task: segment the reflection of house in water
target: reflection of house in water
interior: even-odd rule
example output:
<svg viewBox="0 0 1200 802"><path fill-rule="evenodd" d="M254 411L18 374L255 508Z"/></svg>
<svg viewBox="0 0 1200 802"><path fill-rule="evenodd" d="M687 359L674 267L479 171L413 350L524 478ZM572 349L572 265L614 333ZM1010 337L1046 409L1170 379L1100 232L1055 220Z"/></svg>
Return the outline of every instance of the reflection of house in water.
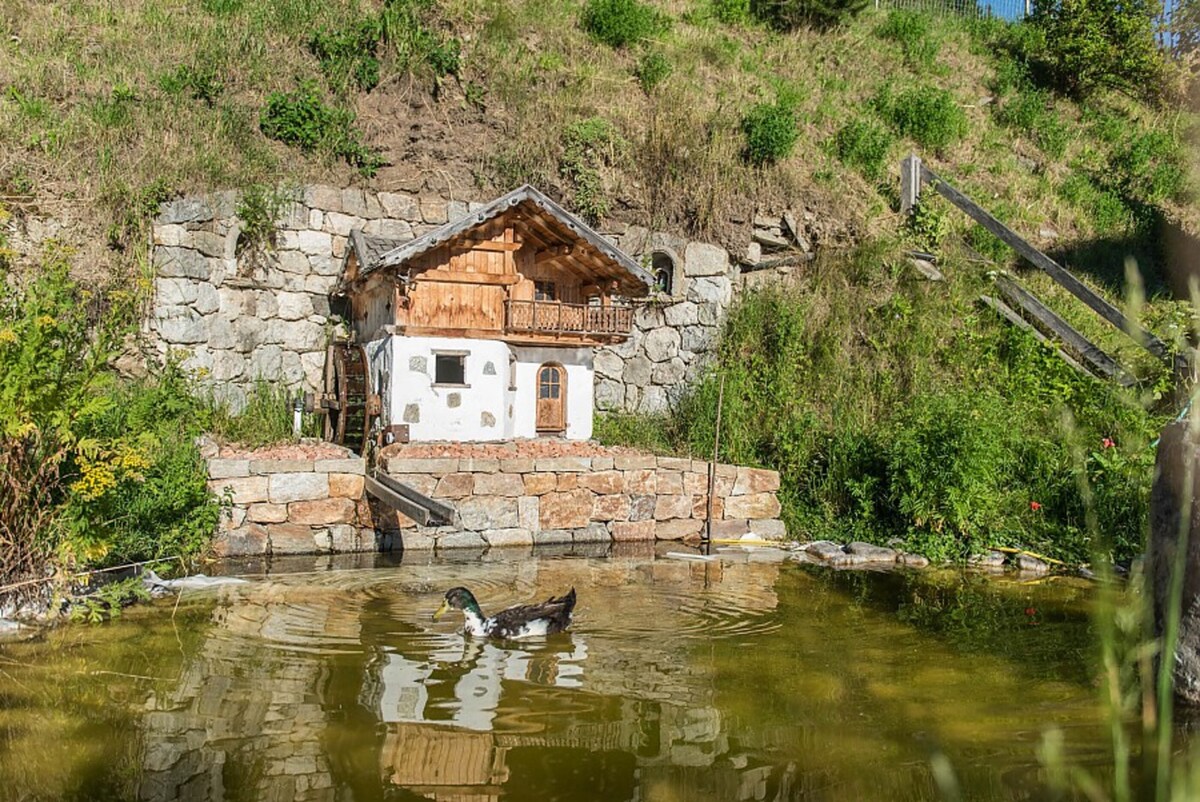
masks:
<svg viewBox="0 0 1200 802"><path fill-rule="evenodd" d="M675 798L772 799L788 782L786 769L761 764L761 745L735 721L725 719L716 703L705 638L741 609L769 622L777 566L765 564L702 564L641 560L539 560L518 565L480 564L470 567L471 581L488 585L490 597L538 598L574 583L583 598L576 632L568 637L510 647L429 632L423 623L444 587L461 582L462 567L435 565L418 567L340 575L365 587L336 587L337 574L323 587L285 579L233 593L218 608L215 625L173 697L147 716L144 798L325 800L341 796L335 788L349 788L356 800L387 797L389 788L405 788L405 799L482 800L521 798L654 800L669 786ZM412 593L392 591L396 576L414 581Z"/></svg>

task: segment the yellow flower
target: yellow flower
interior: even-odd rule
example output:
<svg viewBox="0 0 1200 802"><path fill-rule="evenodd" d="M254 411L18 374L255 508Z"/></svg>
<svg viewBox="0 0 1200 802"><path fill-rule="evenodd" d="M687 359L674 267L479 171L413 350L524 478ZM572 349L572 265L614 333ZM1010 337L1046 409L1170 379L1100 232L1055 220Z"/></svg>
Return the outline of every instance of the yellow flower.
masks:
<svg viewBox="0 0 1200 802"><path fill-rule="evenodd" d="M0 345L16 343L18 338L14 331L6 328L7 329L0 329Z"/></svg>
<svg viewBox="0 0 1200 802"><path fill-rule="evenodd" d="M41 327L48 327L54 324L55 320L52 316L46 315L41 315L36 319L36 323Z"/></svg>

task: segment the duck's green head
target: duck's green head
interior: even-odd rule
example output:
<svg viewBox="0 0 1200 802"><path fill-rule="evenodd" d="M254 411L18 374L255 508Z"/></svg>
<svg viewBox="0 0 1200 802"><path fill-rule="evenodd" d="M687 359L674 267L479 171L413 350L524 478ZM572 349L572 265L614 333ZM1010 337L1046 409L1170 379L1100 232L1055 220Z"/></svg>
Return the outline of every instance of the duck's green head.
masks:
<svg viewBox="0 0 1200 802"><path fill-rule="evenodd" d="M442 603L433 616L435 621L450 609L469 611L483 617L478 604L472 593L464 587L455 587L446 592Z"/></svg>

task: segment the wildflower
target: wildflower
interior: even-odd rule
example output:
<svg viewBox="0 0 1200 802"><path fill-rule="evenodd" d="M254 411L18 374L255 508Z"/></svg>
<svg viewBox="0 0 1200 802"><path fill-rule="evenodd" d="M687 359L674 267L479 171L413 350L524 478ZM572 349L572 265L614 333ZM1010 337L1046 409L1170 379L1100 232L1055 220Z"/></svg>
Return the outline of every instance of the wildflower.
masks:
<svg viewBox="0 0 1200 802"><path fill-rule="evenodd" d="M1036 501L1030 501L1030 509L1035 512L1042 509L1042 504Z"/></svg>
<svg viewBox="0 0 1200 802"><path fill-rule="evenodd" d="M1036 608L1030 607L1025 608L1025 614L1029 617L1035 616L1037 612Z"/></svg>
<svg viewBox="0 0 1200 802"><path fill-rule="evenodd" d="M1102 441L1103 448L1107 449L1115 447L1115 441L1109 437L1105 437Z"/></svg>
<svg viewBox="0 0 1200 802"><path fill-rule="evenodd" d="M18 339L16 334L13 330L5 328L6 329L0 329L0 345L16 343Z"/></svg>

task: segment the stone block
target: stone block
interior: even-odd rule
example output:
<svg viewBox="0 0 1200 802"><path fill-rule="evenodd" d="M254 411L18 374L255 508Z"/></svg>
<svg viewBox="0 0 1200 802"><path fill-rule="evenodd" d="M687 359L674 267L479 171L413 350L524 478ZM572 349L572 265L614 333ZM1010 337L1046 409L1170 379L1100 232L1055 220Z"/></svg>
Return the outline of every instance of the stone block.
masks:
<svg viewBox="0 0 1200 802"><path fill-rule="evenodd" d="M354 500L347 498L326 498L317 500L293 502L287 505L288 515L288 522L293 523L315 525L344 524L353 523L356 519L357 506Z"/></svg>
<svg viewBox="0 0 1200 802"><path fill-rule="evenodd" d="M595 354L593 366L597 376L618 380L622 378L625 363L621 356L611 350L601 349Z"/></svg>
<svg viewBox="0 0 1200 802"><path fill-rule="evenodd" d="M591 470L591 460L586 457L552 457L536 459L535 464L536 470L540 472L585 472Z"/></svg>
<svg viewBox="0 0 1200 802"><path fill-rule="evenodd" d="M249 506L247 514L250 521L263 524L288 522L288 509L286 504L255 503Z"/></svg>
<svg viewBox="0 0 1200 802"><path fill-rule="evenodd" d="M449 473L457 472L459 468L459 460L455 458L426 458L422 459L401 458L388 460L387 469L389 473L425 473L439 477Z"/></svg>
<svg viewBox="0 0 1200 802"><path fill-rule="evenodd" d="M579 529L573 530L573 542L578 543L606 543L611 541L612 537L608 528L604 523L596 522L590 524L586 527Z"/></svg>
<svg viewBox="0 0 1200 802"><path fill-rule="evenodd" d="M593 503L592 520L597 521L623 521L629 519L631 505L629 495L621 494L601 495L596 497Z"/></svg>
<svg viewBox="0 0 1200 802"><path fill-rule="evenodd" d="M643 521L615 522L611 524L611 533L614 541L653 541L655 537L655 523L652 519Z"/></svg>
<svg viewBox="0 0 1200 802"><path fill-rule="evenodd" d="M626 384L644 387L650 383L652 376L653 364L647 356L640 354L629 359L625 363L622 379ZM663 357L663 361L669 359L672 355Z"/></svg>
<svg viewBox="0 0 1200 802"><path fill-rule="evenodd" d="M493 530L483 533L488 545L494 547L529 546L534 543L534 533L526 528L509 528Z"/></svg>
<svg viewBox="0 0 1200 802"><path fill-rule="evenodd" d="M329 551L329 541L328 532L325 528L293 523L269 524L265 527L270 541L270 550L273 555L290 554L308 554Z"/></svg>
<svg viewBox="0 0 1200 802"><path fill-rule="evenodd" d="M389 473L392 479L409 486L421 493L428 496L432 496L435 492L439 479L436 477L422 473Z"/></svg>
<svg viewBox="0 0 1200 802"><path fill-rule="evenodd" d="M208 485L210 490L222 500L230 498L233 504L244 506L254 503L265 502L269 497L269 483L267 477L245 477L210 481Z"/></svg>
<svg viewBox="0 0 1200 802"><path fill-rule="evenodd" d="M455 222L464 218L468 215L469 211L468 206L464 201L447 201L446 210L448 221Z"/></svg>
<svg viewBox="0 0 1200 802"><path fill-rule="evenodd" d="M209 260L197 251L187 248L159 247L155 249L154 260L157 276L164 278L186 278L206 282L210 280L212 273Z"/></svg>
<svg viewBox="0 0 1200 802"><path fill-rule="evenodd" d="M728 278L724 276L694 278L690 281L687 293L687 299L700 304L715 304L719 306L726 306L732 301L732 284Z"/></svg>
<svg viewBox="0 0 1200 802"><path fill-rule="evenodd" d="M523 528L535 531L540 530L540 498L536 496L523 496L517 499L518 505L519 525Z"/></svg>
<svg viewBox="0 0 1200 802"><path fill-rule="evenodd" d="M579 486L580 473L565 473L557 475L557 489L561 491L576 490Z"/></svg>
<svg viewBox="0 0 1200 802"><path fill-rule="evenodd" d="M385 215L390 218L411 222L420 221L420 208L415 198L409 195L386 192L380 192L378 197Z"/></svg>
<svg viewBox="0 0 1200 802"><path fill-rule="evenodd" d="M707 494L691 495L693 501L692 506L692 517L704 520L708 519L708 498ZM721 497L714 496L712 507L712 516L715 521L723 518L724 510L724 499Z"/></svg>
<svg viewBox="0 0 1200 802"><path fill-rule="evenodd" d="M282 504L300 501L323 499L329 497L329 487L328 474L320 473L276 473L268 477L270 489L268 500L272 503Z"/></svg>
<svg viewBox="0 0 1200 802"><path fill-rule="evenodd" d="M342 211L341 191L337 188L325 185L311 185L305 189L304 198L304 203L313 208L325 211Z"/></svg>
<svg viewBox="0 0 1200 802"><path fill-rule="evenodd" d="M212 459L207 461L208 475L210 479L222 479L248 477L250 470L250 461L243 459Z"/></svg>
<svg viewBox="0 0 1200 802"><path fill-rule="evenodd" d="M623 471L623 492L640 495L652 495L658 492L657 471L650 469L639 469Z"/></svg>
<svg viewBox="0 0 1200 802"><path fill-rule="evenodd" d="M738 519L736 520L713 520L711 524L711 536L715 539L738 539L750 533L750 522L745 519Z"/></svg>
<svg viewBox="0 0 1200 802"><path fill-rule="evenodd" d="M437 537L437 549L470 548L486 548L489 544L478 531L456 531Z"/></svg>
<svg viewBox="0 0 1200 802"><path fill-rule="evenodd" d="M717 477L721 477L735 479L738 466L729 464L718 463L715 468L715 473Z"/></svg>
<svg viewBox="0 0 1200 802"><path fill-rule="evenodd" d="M560 529L544 530L533 533L534 545L551 545L568 544L573 542L573 535L570 530Z"/></svg>
<svg viewBox="0 0 1200 802"><path fill-rule="evenodd" d="M533 473L535 468L533 459L525 458L516 458L512 459L504 459L500 460L500 470L507 473L528 474Z"/></svg>
<svg viewBox="0 0 1200 802"><path fill-rule="evenodd" d="M674 495L683 494L683 474L677 470L664 470L660 468L656 473L656 492L661 495Z"/></svg>
<svg viewBox="0 0 1200 802"><path fill-rule="evenodd" d="M704 521L692 519L671 519L657 522L655 528L655 539L660 540L678 540L699 538L704 526Z"/></svg>
<svg viewBox="0 0 1200 802"><path fill-rule="evenodd" d="M654 515L655 520L660 521L675 519L691 519L693 500L691 496L679 495L658 495L656 501Z"/></svg>
<svg viewBox="0 0 1200 802"><path fill-rule="evenodd" d="M774 493L757 493L743 496L731 496L725 500L724 518L732 519L775 519L779 517L781 510L781 505Z"/></svg>
<svg viewBox="0 0 1200 802"><path fill-rule="evenodd" d="M306 319L314 313L314 308L310 294L299 292L279 292L277 296L277 313L280 318L287 321L297 321Z"/></svg>
<svg viewBox="0 0 1200 802"><path fill-rule="evenodd" d="M629 519L633 521L653 520L655 507L657 502L657 496L653 495L632 495L630 498L630 508Z"/></svg>
<svg viewBox="0 0 1200 802"><path fill-rule="evenodd" d="M780 489L780 477L777 471L744 467L738 467L732 494L736 496L753 494L765 492L774 492Z"/></svg>
<svg viewBox="0 0 1200 802"><path fill-rule="evenodd" d="M214 540L213 545L214 553L219 557L231 557L256 556L268 553L269 543L267 532L265 528L257 524L251 524L236 529L220 533Z"/></svg>
<svg viewBox="0 0 1200 802"><path fill-rule="evenodd" d="M472 495L475 491L476 484L474 476L469 473L450 473L439 479L432 493L433 498L462 498Z"/></svg>
<svg viewBox="0 0 1200 802"><path fill-rule="evenodd" d="M356 499L363 497L365 477L359 474L329 473L330 497Z"/></svg>
<svg viewBox="0 0 1200 802"><path fill-rule="evenodd" d="M456 505L462 528L477 531L484 531L492 529L514 528L519 526L519 520L517 500L513 498L488 496L473 496Z"/></svg>
<svg viewBox="0 0 1200 802"><path fill-rule="evenodd" d="M277 473L312 473L314 465L312 460L294 459L282 459L280 460L251 460L249 466L250 472L255 475L267 475Z"/></svg>
<svg viewBox="0 0 1200 802"><path fill-rule="evenodd" d="M468 458L460 458L459 470L465 472L490 473L494 473L500 470L500 460L492 458Z"/></svg>
<svg viewBox="0 0 1200 802"><path fill-rule="evenodd" d="M366 530L354 525L334 525L329 527L329 532L331 549L336 553L344 553L374 551L376 547L374 532L370 530Z"/></svg>
<svg viewBox="0 0 1200 802"><path fill-rule="evenodd" d="M656 363L665 362L678 355L681 343L681 335L677 330L666 327L653 329L643 339L643 345L646 356L650 361Z"/></svg>
<svg viewBox="0 0 1200 802"><path fill-rule="evenodd" d="M698 308L696 304L688 301L685 301L680 303L674 304L665 308L666 325L674 327L678 327L698 324L699 318Z"/></svg>
<svg viewBox="0 0 1200 802"><path fill-rule="evenodd" d="M475 493L479 495L488 495L516 497L524 494L524 483L521 476L517 474L499 473L478 473L474 475Z"/></svg>
<svg viewBox="0 0 1200 802"><path fill-rule="evenodd" d="M683 482L683 493L695 495L706 495L708 490L708 477L705 473L688 472L682 474Z"/></svg>
<svg viewBox="0 0 1200 802"><path fill-rule="evenodd" d="M723 248L706 243L696 242L688 242L684 252L684 275L689 277L700 276L714 276L725 275L729 270L729 255Z"/></svg>
<svg viewBox="0 0 1200 802"><path fill-rule="evenodd" d="M247 519L246 508L238 506L231 506L223 509L221 513L218 526L220 531L226 531L236 529L242 526Z"/></svg>
<svg viewBox="0 0 1200 802"><path fill-rule="evenodd" d="M783 540L787 539L787 530L783 521L779 519L761 519L749 521L750 530L751 534L763 540Z"/></svg>
<svg viewBox="0 0 1200 802"><path fill-rule="evenodd" d="M411 529L405 528L400 535L401 546L404 551L427 551L432 550L436 547L437 539L432 535L432 530L428 530L412 528Z"/></svg>
<svg viewBox="0 0 1200 802"><path fill-rule="evenodd" d="M692 460L688 458L660 456L657 462L657 467L661 469L676 471L692 471Z"/></svg>
<svg viewBox="0 0 1200 802"><path fill-rule="evenodd" d="M579 486L599 494L614 494L622 491L624 483L624 477L622 473L614 470L609 470L580 475L578 479Z"/></svg>
<svg viewBox="0 0 1200 802"><path fill-rule="evenodd" d="M594 497L592 491L577 489L572 491L548 493L540 499L539 521L541 530L582 528L590 524Z"/></svg>
<svg viewBox="0 0 1200 802"><path fill-rule="evenodd" d="M553 473L527 473L523 475L524 491L525 495L532 496L540 496L554 491L557 486L558 476Z"/></svg>
<svg viewBox="0 0 1200 802"><path fill-rule="evenodd" d="M419 200L421 218L426 224L440 225L448 222L447 205L445 201L437 198L424 197Z"/></svg>
<svg viewBox="0 0 1200 802"><path fill-rule="evenodd" d="M614 461L612 457L600 456L594 456L592 459L592 469L597 472L602 471L614 470Z"/></svg>
<svg viewBox="0 0 1200 802"><path fill-rule="evenodd" d="M614 465L614 469L625 471L634 471L651 470L657 467L657 459L654 455L638 454L618 454L613 457Z"/></svg>

